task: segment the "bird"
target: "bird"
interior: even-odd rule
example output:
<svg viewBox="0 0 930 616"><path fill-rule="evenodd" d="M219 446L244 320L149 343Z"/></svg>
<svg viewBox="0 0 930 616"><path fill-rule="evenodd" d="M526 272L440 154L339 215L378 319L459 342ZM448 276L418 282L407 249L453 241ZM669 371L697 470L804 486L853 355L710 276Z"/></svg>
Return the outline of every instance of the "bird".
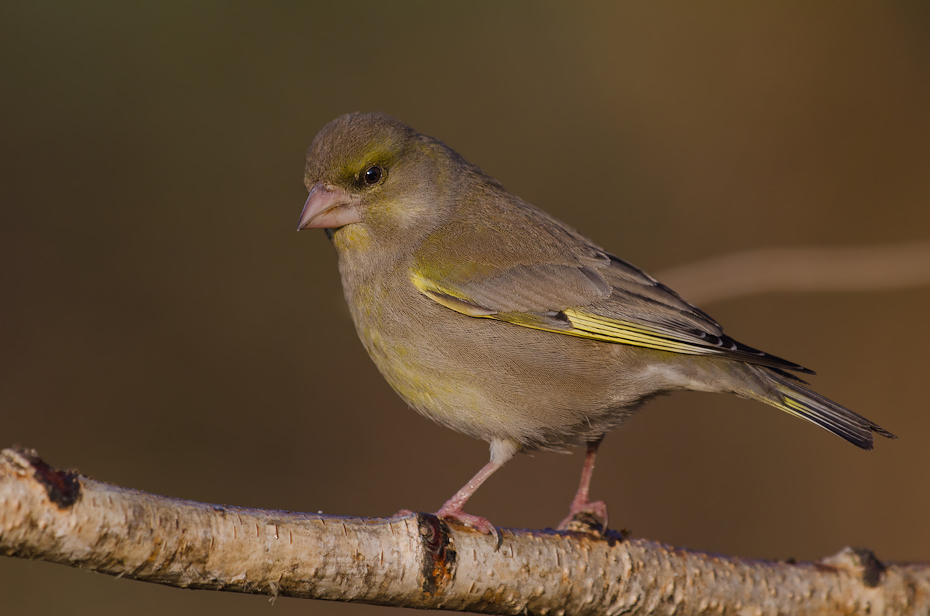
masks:
<svg viewBox="0 0 930 616"><path fill-rule="evenodd" d="M485 480L519 452L562 451L584 444L586 455L579 487L559 528L564 529L581 516L594 516L606 529L607 504L590 499L590 483L599 446L604 436L656 396L682 390L726 393L758 401L815 424L861 448L873 448L873 434L897 438L873 422L813 391L796 373L813 374L812 370L738 342L724 333L719 323L647 273L604 249L568 225L506 190L501 183L443 143L384 113L350 113L332 120L319 131L308 149L304 180L309 193L299 218L298 229L324 229L336 253L345 298L361 342L388 384L416 411L443 426L489 443L490 461L434 514L440 518L497 536L497 529L485 518L464 512L465 504Z"/></svg>

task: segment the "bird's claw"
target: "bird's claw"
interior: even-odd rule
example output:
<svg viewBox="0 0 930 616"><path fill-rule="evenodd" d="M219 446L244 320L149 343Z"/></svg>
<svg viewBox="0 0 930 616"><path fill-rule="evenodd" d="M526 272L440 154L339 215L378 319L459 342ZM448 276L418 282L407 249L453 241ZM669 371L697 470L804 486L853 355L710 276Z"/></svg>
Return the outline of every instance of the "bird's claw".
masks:
<svg viewBox="0 0 930 616"><path fill-rule="evenodd" d="M435 515L445 521L459 524L473 528L483 533L495 537L498 550L501 546L502 542L502 536L495 526L491 524L487 518L470 514L460 510L456 511L445 511L441 508Z"/></svg>
<svg viewBox="0 0 930 616"><path fill-rule="evenodd" d="M432 514L446 522L466 526L474 529L485 534L493 536L496 540L497 550L502 546L502 535L490 521L486 518L466 513L463 511L445 511L441 510ZM406 509L402 509L390 517L395 518L403 517L409 515L417 515L417 512Z"/></svg>
<svg viewBox="0 0 930 616"><path fill-rule="evenodd" d="M560 522L556 530L563 530L587 532L595 531L601 533L605 532L607 528L608 514L606 503L603 501L594 501L585 503L573 504L570 508L569 515Z"/></svg>

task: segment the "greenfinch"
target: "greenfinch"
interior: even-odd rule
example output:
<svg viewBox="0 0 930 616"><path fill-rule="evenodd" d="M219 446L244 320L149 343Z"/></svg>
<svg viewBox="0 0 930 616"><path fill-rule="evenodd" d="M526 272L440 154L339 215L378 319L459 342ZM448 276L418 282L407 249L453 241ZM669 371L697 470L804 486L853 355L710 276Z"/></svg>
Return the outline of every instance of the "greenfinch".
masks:
<svg viewBox="0 0 930 616"><path fill-rule="evenodd" d="M383 376L412 408L440 424L490 443L490 461L435 514L496 535L490 521L463 511L475 489L519 451L556 450L587 443L587 454L579 487L562 527L576 516L590 513L606 522L606 505L589 500L589 486L598 446L604 436L656 395L682 390L729 393L756 400L813 423L866 450L873 447L872 433L896 438L875 423L814 392L791 372L812 373L809 369L734 341L711 317L638 268L609 253L567 225L507 191L499 182L442 143L385 114L351 114L332 120L314 138L307 155L305 182L309 193L297 228L324 228L336 250L345 297L361 341Z"/></svg>

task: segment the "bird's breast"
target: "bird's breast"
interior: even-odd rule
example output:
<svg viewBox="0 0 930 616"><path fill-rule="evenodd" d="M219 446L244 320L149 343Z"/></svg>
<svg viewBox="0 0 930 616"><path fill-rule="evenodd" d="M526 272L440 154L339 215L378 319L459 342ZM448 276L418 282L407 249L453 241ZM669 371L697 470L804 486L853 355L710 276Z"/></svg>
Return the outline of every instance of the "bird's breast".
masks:
<svg viewBox="0 0 930 616"><path fill-rule="evenodd" d="M384 377L403 399L419 412L446 426L480 439L511 438L532 447L555 448L584 439L619 422L644 398L656 392L653 386L636 375L642 364L642 350L523 327L497 320L463 315L426 297L411 283L408 266L402 262L386 268L351 268L351 262L340 260L346 297L361 341Z"/></svg>

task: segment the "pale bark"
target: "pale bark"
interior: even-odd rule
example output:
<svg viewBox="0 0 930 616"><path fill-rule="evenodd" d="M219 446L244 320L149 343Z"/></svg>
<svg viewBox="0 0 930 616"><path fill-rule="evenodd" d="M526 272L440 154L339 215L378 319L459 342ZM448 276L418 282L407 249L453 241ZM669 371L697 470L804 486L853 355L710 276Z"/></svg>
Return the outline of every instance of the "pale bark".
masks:
<svg viewBox="0 0 930 616"><path fill-rule="evenodd" d="M883 565L869 551L848 549L817 563L762 562L691 552L648 541L628 539L614 533L503 530L500 548L491 537L423 513L390 519L366 519L239 508L172 499L118 487L49 467L32 452L8 449L0 452L0 554L42 560L173 586L377 604L507 614L930 614L930 565Z"/></svg>
<svg viewBox="0 0 930 616"><path fill-rule="evenodd" d="M873 291L918 287L930 284L930 241L924 240L910 243L850 248L784 248L762 249L730 254L673 268L661 273L658 279L678 292L689 301L700 305L746 295L769 292Z"/></svg>

